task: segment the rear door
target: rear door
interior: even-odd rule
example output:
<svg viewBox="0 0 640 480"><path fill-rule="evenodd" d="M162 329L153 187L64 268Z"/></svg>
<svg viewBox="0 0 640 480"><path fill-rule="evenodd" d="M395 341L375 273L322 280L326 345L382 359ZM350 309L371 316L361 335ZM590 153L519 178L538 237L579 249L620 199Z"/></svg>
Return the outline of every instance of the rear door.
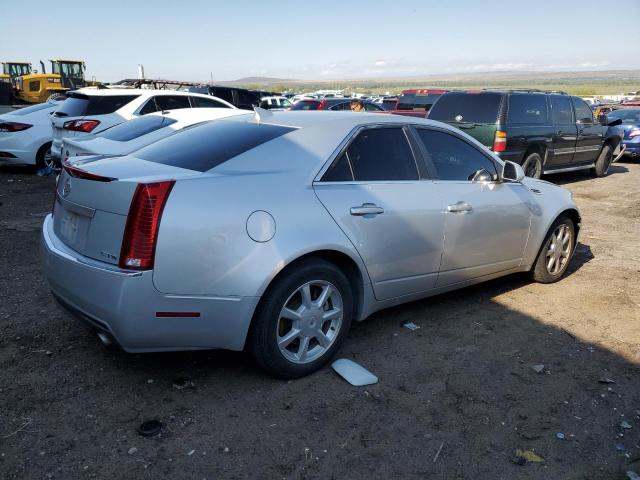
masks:
<svg viewBox="0 0 640 480"><path fill-rule="evenodd" d="M432 182L427 179L423 167L419 167L408 137L408 130L399 125L371 128L365 128L358 132L319 181L314 184L317 196L354 245L366 265L376 298L382 300L428 290L435 287L442 251L444 215L436 200Z"/></svg>
<svg viewBox="0 0 640 480"><path fill-rule="evenodd" d="M552 139L552 155L549 155L545 166L556 167L568 165L572 162L575 151L578 131L574 115L574 111L570 97L566 95L549 95L551 107L554 131Z"/></svg>
<svg viewBox="0 0 640 480"><path fill-rule="evenodd" d="M428 164L434 175L433 208L439 207L445 216L444 235L444 248L437 287L454 284L516 267L521 263L529 232L531 214L527 203L530 193L521 183L503 183L498 180L497 166L489 156L461 137L445 131L418 127L416 131Z"/></svg>
<svg viewBox="0 0 640 480"><path fill-rule="evenodd" d="M593 162L595 161L602 147L604 136L607 128L595 122L592 110L583 100L577 97L572 97L575 113L576 123L578 131L578 136L576 144L576 149L572 163L576 165Z"/></svg>

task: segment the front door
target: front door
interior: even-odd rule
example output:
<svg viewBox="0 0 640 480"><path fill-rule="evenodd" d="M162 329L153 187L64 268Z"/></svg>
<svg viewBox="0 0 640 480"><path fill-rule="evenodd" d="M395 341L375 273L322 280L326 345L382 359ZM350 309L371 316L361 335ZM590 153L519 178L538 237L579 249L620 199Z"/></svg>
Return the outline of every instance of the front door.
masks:
<svg viewBox="0 0 640 480"><path fill-rule="evenodd" d="M553 125L552 150L548 156L545 167L561 168L563 166L568 166L572 163L576 145L577 137L577 126L574 117L574 112L570 96L554 94L550 95Z"/></svg>
<svg viewBox="0 0 640 480"><path fill-rule="evenodd" d="M425 291L435 287L442 252L443 242L444 214L438 203L433 183L423 177L424 169L419 168L408 139L408 131L401 126L365 128L358 133L343 152L336 159L319 182L314 183L316 194L336 222L349 238L366 265L376 298L382 300Z"/></svg>
<svg viewBox="0 0 640 480"><path fill-rule="evenodd" d="M499 181L496 163L486 154L466 140L448 132L425 128L415 128L422 143L428 165L433 170L435 195L445 215L444 236L444 249L437 283L438 287L454 284L517 267L521 263L530 228L531 193L520 183L504 183Z"/></svg>
<svg viewBox="0 0 640 480"><path fill-rule="evenodd" d="M572 97L574 105L577 122L578 134L576 149L572 163L576 165L594 162L597 158L601 149L606 128L599 124L595 123L593 113L590 107L581 99L577 97Z"/></svg>

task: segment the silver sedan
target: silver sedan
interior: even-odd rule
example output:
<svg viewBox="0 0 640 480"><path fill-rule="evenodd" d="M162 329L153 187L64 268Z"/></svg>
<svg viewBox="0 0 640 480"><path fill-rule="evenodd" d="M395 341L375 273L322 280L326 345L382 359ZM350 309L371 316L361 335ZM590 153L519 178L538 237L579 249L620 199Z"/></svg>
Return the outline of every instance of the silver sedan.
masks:
<svg viewBox="0 0 640 480"><path fill-rule="evenodd" d="M517 272L528 272L537 281L548 283L561 279L574 252L581 216L567 189L525 177L520 166L502 161L469 136L442 123L408 117L362 113L260 112L199 124L123 157L88 157L66 165L59 178L54 209L44 222L42 234L42 261L54 295L64 307L94 327L104 343L114 343L131 352L206 349L250 350L260 366L274 375L288 379L308 374L328 362L346 337L352 320L361 321L381 309Z"/></svg>

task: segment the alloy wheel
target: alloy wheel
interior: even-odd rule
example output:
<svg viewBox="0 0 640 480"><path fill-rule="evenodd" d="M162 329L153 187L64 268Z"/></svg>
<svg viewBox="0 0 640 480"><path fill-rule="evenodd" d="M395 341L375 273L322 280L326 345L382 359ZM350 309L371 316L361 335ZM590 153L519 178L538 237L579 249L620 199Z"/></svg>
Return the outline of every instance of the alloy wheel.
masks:
<svg viewBox="0 0 640 480"><path fill-rule="evenodd" d="M547 243L546 248L546 268L550 275L558 275L564 271L569 260L572 246L572 234L571 230L567 224L565 223L557 226Z"/></svg>
<svg viewBox="0 0 640 480"><path fill-rule="evenodd" d="M297 288L289 297L282 308L278 318L276 336L279 349L282 355L292 363L303 364L312 362L324 355L338 337L343 321L343 301L339 290L332 284L323 280L313 280Z"/></svg>
<svg viewBox="0 0 640 480"><path fill-rule="evenodd" d="M523 169L525 173L525 176L533 178L539 178L540 174L541 167L539 163L536 158L531 158L525 162Z"/></svg>

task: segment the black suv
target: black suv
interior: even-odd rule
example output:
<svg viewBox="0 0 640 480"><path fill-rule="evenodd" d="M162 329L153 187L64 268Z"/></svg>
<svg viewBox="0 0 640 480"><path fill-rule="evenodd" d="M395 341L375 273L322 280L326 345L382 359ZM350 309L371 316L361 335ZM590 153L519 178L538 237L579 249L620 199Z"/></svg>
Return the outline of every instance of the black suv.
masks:
<svg viewBox="0 0 640 480"><path fill-rule="evenodd" d="M443 95L436 101L428 115L429 119L445 122L464 131L495 152L503 159L521 164L527 176L538 178L543 174L584 169L590 169L594 176L605 176L611 163L617 159L623 134L614 121L607 126L605 118L602 125L595 121L591 108L581 99L561 92L525 91L504 91L476 90L450 92Z"/></svg>
<svg viewBox="0 0 640 480"><path fill-rule="evenodd" d="M227 101L240 109L253 110L253 106L259 106L262 97L269 96L277 96L278 94L270 92L244 89L240 88L221 86L209 85L211 86L201 86L188 88L189 92L208 94L222 99Z"/></svg>

